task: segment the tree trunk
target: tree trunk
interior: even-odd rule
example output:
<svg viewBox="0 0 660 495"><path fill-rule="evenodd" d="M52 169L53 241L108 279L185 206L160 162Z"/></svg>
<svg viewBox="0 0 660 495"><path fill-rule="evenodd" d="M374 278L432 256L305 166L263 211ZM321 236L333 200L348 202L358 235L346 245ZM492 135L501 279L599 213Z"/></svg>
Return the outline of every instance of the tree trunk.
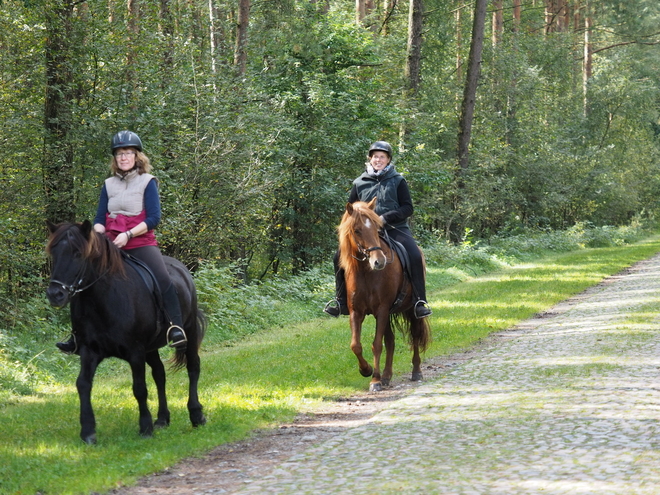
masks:
<svg viewBox="0 0 660 495"><path fill-rule="evenodd" d="M217 73L216 62L216 44L215 19L215 15L213 3L213 0L208 0L209 18L209 38L211 70L212 75L213 79L214 97L216 92L215 79Z"/></svg>
<svg viewBox="0 0 660 495"><path fill-rule="evenodd" d="M503 11L503 0L493 0L492 28L492 43L493 47L496 47L502 39L503 35L504 24Z"/></svg>
<svg viewBox="0 0 660 495"><path fill-rule="evenodd" d="M129 35L127 52L126 79L131 88L128 103L132 114L136 113L138 108L139 90L137 70L136 69L138 60L137 49L139 42L138 38L140 30L140 9L139 0L128 0L127 4L128 12L128 31Z"/></svg>
<svg viewBox="0 0 660 495"><path fill-rule="evenodd" d="M590 34L592 23L591 15L589 11L589 3L585 1L584 10L584 44L583 67L583 87L584 115L588 115L588 98L587 96L588 82L592 74L592 58L593 48L591 43Z"/></svg>
<svg viewBox="0 0 660 495"><path fill-rule="evenodd" d="M409 11L407 54L405 73L406 87L408 96L412 97L416 95L421 81L421 55L423 22L423 0L410 0Z"/></svg>
<svg viewBox="0 0 660 495"><path fill-rule="evenodd" d="M459 6L455 12L456 38L456 80L458 81L462 80L463 76L462 67L463 62L462 57L462 47L463 45L462 40L461 11L462 7Z"/></svg>
<svg viewBox="0 0 660 495"><path fill-rule="evenodd" d="M521 0L513 0L513 17L514 21L513 26L513 30L516 34L519 32L521 21Z"/></svg>
<svg viewBox="0 0 660 495"><path fill-rule="evenodd" d="M236 40L234 56L234 64L238 69L238 75L245 75L247 60L247 52L248 32L250 12L251 5L249 0L239 0L239 9L236 30Z"/></svg>
<svg viewBox="0 0 660 495"><path fill-rule="evenodd" d="M458 153L459 173L462 173L468 169L469 163L469 147L471 136L471 132L477 89L480 73L481 60L483 45L486 12L487 8L487 0L476 0L473 24L472 37L468 65L468 70L464 90L464 94L459 125L458 148Z"/></svg>
<svg viewBox="0 0 660 495"><path fill-rule="evenodd" d="M46 198L46 219L54 223L65 221L75 221L74 172L73 167L73 149L70 139L72 123L72 106L74 97L71 46L72 21L74 5L72 0L47 2L45 58L46 84L44 103L44 150L42 161L43 184Z"/></svg>

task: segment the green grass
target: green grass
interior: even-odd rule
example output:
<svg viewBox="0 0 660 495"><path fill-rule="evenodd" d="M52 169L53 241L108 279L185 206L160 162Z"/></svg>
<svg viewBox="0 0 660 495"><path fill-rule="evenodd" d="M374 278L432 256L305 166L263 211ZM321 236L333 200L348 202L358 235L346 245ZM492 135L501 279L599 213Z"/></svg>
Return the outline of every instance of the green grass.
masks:
<svg viewBox="0 0 660 495"><path fill-rule="evenodd" d="M68 386L50 382L36 389L31 395L19 396L0 409L0 494L83 494L106 491L172 465L183 458L201 454L220 444L245 438L251 431L291 420L298 412L313 409L319 402L366 390L369 380L359 375L356 361L349 348L350 331L347 318L333 319L321 315L319 310L319 317L305 322L265 329L228 348L215 343L202 353L202 374L200 395L208 421L206 426L194 430L187 421L186 373L169 374L168 389L173 424L148 439L139 438L136 403L132 395L128 365L117 360L102 363L93 394L99 443L93 447L85 445L79 440L78 401L73 378ZM660 251L660 237L655 237L637 244L619 247L580 250L497 271L478 277L468 278L437 268L429 269L428 290L434 313L431 320L435 340L425 357L447 354L467 348L490 333L507 328L577 293L639 260L647 258ZM395 374L408 374L411 368L409 351L398 338ZM373 319L368 318L363 339L367 350L373 335ZM57 353L51 343L44 343L46 354ZM154 386L150 382L150 392L154 395ZM149 402L154 413L154 400Z"/></svg>

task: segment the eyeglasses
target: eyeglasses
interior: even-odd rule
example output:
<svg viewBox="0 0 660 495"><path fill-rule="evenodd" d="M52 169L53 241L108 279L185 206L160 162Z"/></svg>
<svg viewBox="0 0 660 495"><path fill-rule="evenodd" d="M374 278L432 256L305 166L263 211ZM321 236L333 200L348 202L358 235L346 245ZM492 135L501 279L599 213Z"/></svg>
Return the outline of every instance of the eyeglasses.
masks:
<svg viewBox="0 0 660 495"><path fill-rule="evenodd" d="M119 153L115 154L116 159L120 159L124 157L128 157L136 155L136 153L134 152L122 152L124 153Z"/></svg>

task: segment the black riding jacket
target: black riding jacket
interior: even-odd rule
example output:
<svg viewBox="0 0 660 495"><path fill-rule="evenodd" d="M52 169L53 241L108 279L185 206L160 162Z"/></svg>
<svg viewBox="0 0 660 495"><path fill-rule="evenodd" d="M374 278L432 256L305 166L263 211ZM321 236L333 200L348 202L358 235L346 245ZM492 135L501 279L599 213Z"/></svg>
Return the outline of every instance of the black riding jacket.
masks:
<svg viewBox="0 0 660 495"><path fill-rule="evenodd" d="M370 202L375 196L377 198L376 213L384 218L387 229L407 227L407 221L414 211L409 189L406 180L393 167L383 174L375 176L365 172L354 180L348 201L352 203L358 201Z"/></svg>

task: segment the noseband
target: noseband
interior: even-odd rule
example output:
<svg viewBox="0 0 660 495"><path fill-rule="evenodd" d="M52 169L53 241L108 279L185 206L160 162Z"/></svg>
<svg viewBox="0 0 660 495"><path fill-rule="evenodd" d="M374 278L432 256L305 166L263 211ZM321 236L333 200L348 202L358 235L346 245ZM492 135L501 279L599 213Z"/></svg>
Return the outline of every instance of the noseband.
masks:
<svg viewBox="0 0 660 495"><path fill-rule="evenodd" d="M369 259L369 254L373 251L379 250L383 251L382 247L376 246L366 248L360 244L354 236L355 245L357 246L358 252L362 257L359 257L352 255L353 258L359 261L365 261ZM389 243L388 235L386 230L382 229L379 233L379 237L383 236L382 237ZM392 256L388 261L386 257L386 264L392 263Z"/></svg>
<svg viewBox="0 0 660 495"><path fill-rule="evenodd" d="M362 255L362 256L363 257L359 258L354 255L352 255L354 259L358 260L359 261L366 261L369 257L369 253L373 251L378 250L383 251L383 250L380 246L376 246L367 248L364 248L360 243L356 242L357 247L358 249L358 253Z"/></svg>
<svg viewBox="0 0 660 495"><path fill-rule="evenodd" d="M75 278L74 277L75 282L70 285L60 281L56 279L51 278L50 284L54 284L58 285L68 293L70 299L76 294L81 292L85 290L95 283L98 279L86 286L80 287L83 282L86 269L86 263L77 274Z"/></svg>

